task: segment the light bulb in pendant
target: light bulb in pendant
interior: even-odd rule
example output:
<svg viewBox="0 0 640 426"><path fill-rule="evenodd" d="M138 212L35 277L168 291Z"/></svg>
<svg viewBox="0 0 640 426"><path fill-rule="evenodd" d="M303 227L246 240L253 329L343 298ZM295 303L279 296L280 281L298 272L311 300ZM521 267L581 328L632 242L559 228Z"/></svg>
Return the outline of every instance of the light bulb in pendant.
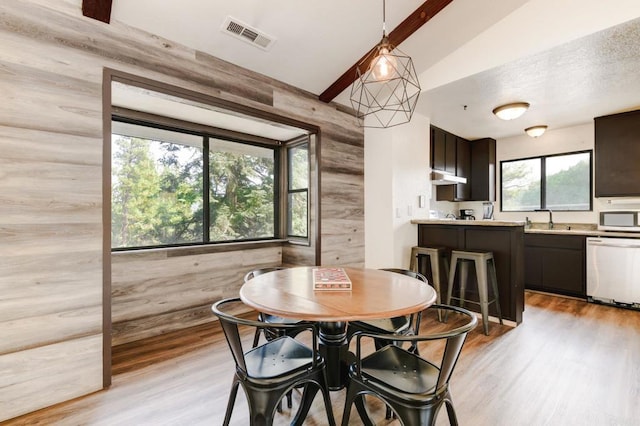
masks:
<svg viewBox="0 0 640 426"><path fill-rule="evenodd" d="M373 61L371 71L376 81L381 81L388 80L395 77L397 74L397 61L394 56L389 54L390 52L388 46L381 46L378 55Z"/></svg>

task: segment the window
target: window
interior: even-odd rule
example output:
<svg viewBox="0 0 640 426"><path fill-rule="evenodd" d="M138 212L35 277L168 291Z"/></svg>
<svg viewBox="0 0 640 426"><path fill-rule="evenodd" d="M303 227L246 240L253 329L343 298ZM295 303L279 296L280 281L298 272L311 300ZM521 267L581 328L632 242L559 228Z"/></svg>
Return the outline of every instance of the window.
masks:
<svg viewBox="0 0 640 426"><path fill-rule="evenodd" d="M179 130L154 127L148 123L114 121L112 135L112 248L129 248L267 239L278 237L277 210L278 146L264 146L203 134L197 134Z"/></svg>
<svg viewBox="0 0 640 426"><path fill-rule="evenodd" d="M288 225L287 236L292 237L308 238L308 213L309 159L308 142L289 147L287 151L288 186L287 221Z"/></svg>
<svg viewBox="0 0 640 426"><path fill-rule="evenodd" d="M501 162L501 211L531 211L537 209L547 209L563 211L592 211L592 151L586 151L557 155L506 161Z"/></svg>
<svg viewBox="0 0 640 426"><path fill-rule="evenodd" d="M276 166L274 149L211 138L209 149L209 163L210 195L209 199L210 213L209 235L211 241L230 241L265 238L272 238L276 235L275 220L276 197L275 192L275 182Z"/></svg>
<svg viewBox="0 0 640 426"><path fill-rule="evenodd" d="M203 137L170 131L114 122L112 138L112 247L136 247L203 242L203 184L202 180L203 166Z"/></svg>

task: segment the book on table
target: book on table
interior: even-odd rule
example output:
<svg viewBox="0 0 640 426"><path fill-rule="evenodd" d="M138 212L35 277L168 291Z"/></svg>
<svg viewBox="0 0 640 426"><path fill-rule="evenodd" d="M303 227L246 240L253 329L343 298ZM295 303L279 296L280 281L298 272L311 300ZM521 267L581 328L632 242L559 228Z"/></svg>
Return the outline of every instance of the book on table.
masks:
<svg viewBox="0 0 640 426"><path fill-rule="evenodd" d="M343 268L313 268L313 280L314 290L335 290L348 291L352 289L352 285L351 281Z"/></svg>

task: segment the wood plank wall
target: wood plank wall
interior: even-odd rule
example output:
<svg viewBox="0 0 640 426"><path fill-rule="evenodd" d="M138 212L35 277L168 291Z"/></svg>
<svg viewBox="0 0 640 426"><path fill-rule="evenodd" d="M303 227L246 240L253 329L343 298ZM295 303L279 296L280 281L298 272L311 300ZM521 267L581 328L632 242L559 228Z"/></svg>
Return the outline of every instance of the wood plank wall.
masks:
<svg viewBox="0 0 640 426"><path fill-rule="evenodd" d="M109 25L81 16L81 0L3 0L0 5L0 37L3 43L0 58L0 145L0 360L0 421L102 388L102 291L103 287L102 216L102 76L105 67L137 75L314 124L321 129L319 144L319 256L310 256L311 248L286 248L285 262L314 260L321 264L364 265L364 135L353 117L318 101L317 97L210 56L116 22ZM191 313L202 315L206 299L232 293L238 284L240 270L228 268L220 259L242 259L254 254L241 252L166 258L160 270L172 264L176 276L193 272L195 256L207 279L194 279L182 290L170 281L160 282L157 270L147 278L138 274L150 296L146 303L155 313L151 316L133 316L139 308L127 296L143 294L125 275L126 268L149 270L161 262L155 259L114 258L114 319L127 321L123 341L146 335L150 328L170 329ZM232 268L243 268L249 265L240 260ZM166 300L171 305L166 311L159 308ZM168 288L174 300L161 293ZM189 299L188 305L175 299ZM267 250L266 257L278 255Z"/></svg>
<svg viewBox="0 0 640 426"><path fill-rule="evenodd" d="M215 319L210 310L212 302L224 298L238 295L245 273L256 268L279 266L282 262L281 247L272 247L224 252L180 255L180 250L168 250L164 249L135 252L115 252L112 256L112 341L114 346L211 321Z"/></svg>

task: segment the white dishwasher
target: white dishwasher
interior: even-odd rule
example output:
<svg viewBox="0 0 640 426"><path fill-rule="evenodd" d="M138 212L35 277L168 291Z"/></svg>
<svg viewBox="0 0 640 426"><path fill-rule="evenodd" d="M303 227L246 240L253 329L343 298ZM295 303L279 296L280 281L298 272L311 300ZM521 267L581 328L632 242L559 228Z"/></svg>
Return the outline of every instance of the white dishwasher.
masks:
<svg viewBox="0 0 640 426"><path fill-rule="evenodd" d="M601 302L629 307L640 308L640 239L628 238L591 237L587 239L587 295L590 301Z"/></svg>

